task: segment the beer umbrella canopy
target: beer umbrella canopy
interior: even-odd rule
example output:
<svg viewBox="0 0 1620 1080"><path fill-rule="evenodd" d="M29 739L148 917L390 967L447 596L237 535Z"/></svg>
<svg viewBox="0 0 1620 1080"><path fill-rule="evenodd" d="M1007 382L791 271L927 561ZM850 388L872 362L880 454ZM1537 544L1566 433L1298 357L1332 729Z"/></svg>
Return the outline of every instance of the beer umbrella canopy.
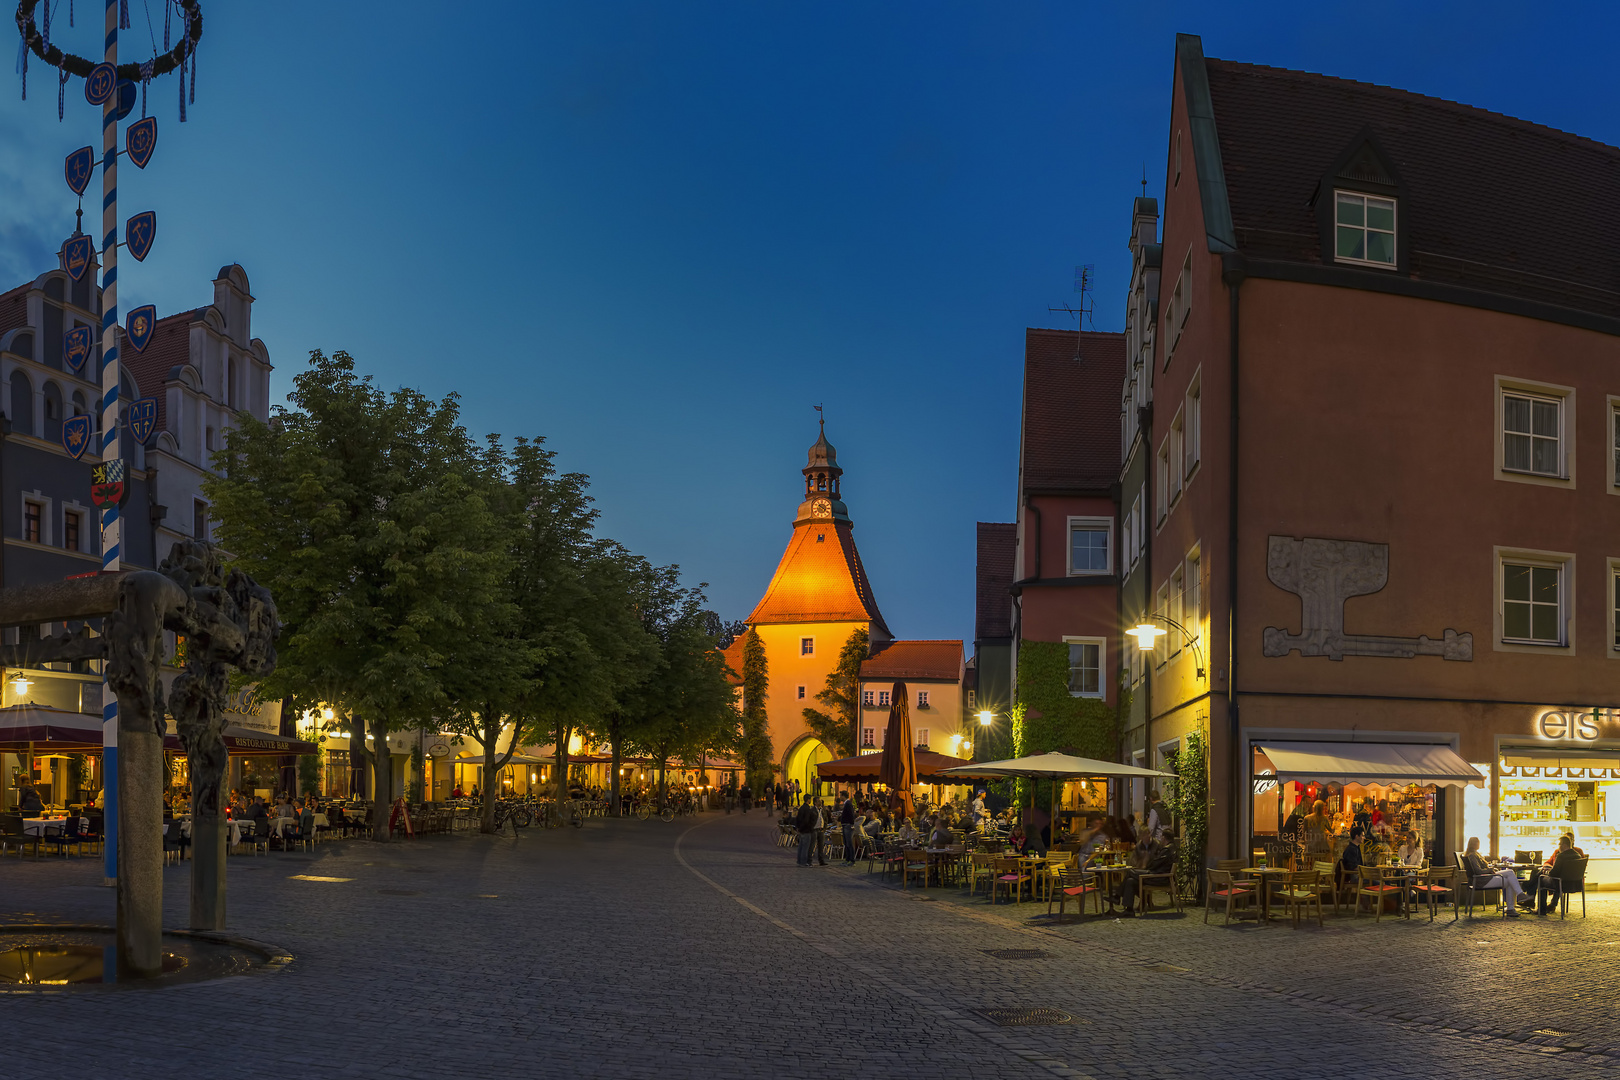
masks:
<svg viewBox="0 0 1620 1080"><path fill-rule="evenodd" d="M1059 779L1169 777L1176 774L1117 763L1054 752L1020 758L978 763L942 770L942 775L957 773L962 775Z"/></svg>
<svg viewBox="0 0 1620 1080"><path fill-rule="evenodd" d="M913 809L910 789L917 777L914 745L909 717L907 685L898 680L893 685L889 718L879 771L880 782L891 790L891 808L901 809L907 817L911 816Z"/></svg>

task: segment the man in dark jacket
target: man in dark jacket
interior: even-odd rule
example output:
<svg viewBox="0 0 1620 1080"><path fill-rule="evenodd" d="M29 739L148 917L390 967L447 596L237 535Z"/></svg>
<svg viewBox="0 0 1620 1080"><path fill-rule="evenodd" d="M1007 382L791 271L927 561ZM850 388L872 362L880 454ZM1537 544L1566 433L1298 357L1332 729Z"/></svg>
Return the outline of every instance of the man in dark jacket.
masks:
<svg viewBox="0 0 1620 1080"><path fill-rule="evenodd" d="M20 797L19 811L22 817L29 818L36 818L43 815L43 803L37 789L30 785L22 789Z"/></svg>
<svg viewBox="0 0 1620 1080"><path fill-rule="evenodd" d="M815 843L816 835L817 811L812 805L811 800L807 795L799 808L794 822L798 837L798 864L802 866L811 866L811 854Z"/></svg>
<svg viewBox="0 0 1620 1080"><path fill-rule="evenodd" d="M742 786L740 792L741 812L746 814L752 802L753 794L751 786L745 781Z"/></svg>
<svg viewBox="0 0 1620 1080"><path fill-rule="evenodd" d="M1162 833L1159 838L1145 838L1138 843L1132 854L1133 867L1124 871L1121 892L1122 915L1126 917L1134 916L1135 899L1142 892L1141 881L1145 877L1169 874L1174 866L1176 855L1173 837Z"/></svg>
<svg viewBox="0 0 1620 1080"><path fill-rule="evenodd" d="M1562 894L1564 882L1575 883L1583 877L1580 861L1581 857L1574 848L1570 836L1560 837L1558 851L1548 872L1540 877L1539 882L1537 915L1546 915L1558 905Z"/></svg>

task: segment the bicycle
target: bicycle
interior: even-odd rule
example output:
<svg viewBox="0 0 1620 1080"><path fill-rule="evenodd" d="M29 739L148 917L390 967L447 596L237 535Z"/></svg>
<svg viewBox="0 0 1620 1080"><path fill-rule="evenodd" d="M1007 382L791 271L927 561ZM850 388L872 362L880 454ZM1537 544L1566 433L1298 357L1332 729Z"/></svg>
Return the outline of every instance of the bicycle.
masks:
<svg viewBox="0 0 1620 1080"><path fill-rule="evenodd" d="M514 839L518 829L528 827L532 822L532 816L527 807L521 804L513 804L502 801L497 803L494 809L494 829L497 835L508 821L512 822Z"/></svg>

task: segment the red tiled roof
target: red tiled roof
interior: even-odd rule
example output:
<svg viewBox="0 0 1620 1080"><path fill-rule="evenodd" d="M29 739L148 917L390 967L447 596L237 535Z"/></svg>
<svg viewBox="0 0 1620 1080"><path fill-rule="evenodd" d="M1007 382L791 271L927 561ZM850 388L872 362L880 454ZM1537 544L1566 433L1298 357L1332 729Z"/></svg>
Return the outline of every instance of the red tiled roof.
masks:
<svg viewBox="0 0 1620 1080"><path fill-rule="evenodd" d="M862 663L861 679L924 679L956 681L962 677L963 643L959 640L901 640L878 644L873 656Z"/></svg>
<svg viewBox="0 0 1620 1080"><path fill-rule="evenodd" d="M1322 238L1314 204L1327 173L1365 129L1370 129L1405 189L1398 214L1412 277L1461 285L1611 316L1620 315L1620 207L1613 195L1620 172L1620 148L1490 111L1397 89L1304 72L1206 58L1205 62L1237 246L1248 255L1321 264Z"/></svg>
<svg viewBox="0 0 1620 1080"><path fill-rule="evenodd" d="M975 640L1011 637L1011 612L1010 587L1015 575L1017 525L1013 523L977 522L977 533L975 628Z"/></svg>
<svg viewBox="0 0 1620 1080"><path fill-rule="evenodd" d="M807 622L869 621L886 637L889 633L877 606L847 523L811 522L796 527L763 598L745 621L750 625Z"/></svg>
<svg viewBox="0 0 1620 1080"><path fill-rule="evenodd" d="M743 654L745 635L739 635L721 652L731 671L727 678L734 685L741 685L742 680Z"/></svg>
<svg viewBox="0 0 1620 1080"><path fill-rule="evenodd" d="M1124 381L1126 348L1123 333L1031 328L1026 330L1026 360L1021 441L1021 490L1105 490L1117 480L1120 466L1119 388Z"/></svg>
<svg viewBox="0 0 1620 1080"><path fill-rule="evenodd" d="M140 352L135 351L121 329L119 346L122 361L135 379L142 396L155 397L158 401L156 430L166 430L166 395L163 390L169 373L175 366L189 363L189 328L201 309L194 309L158 319L147 348Z"/></svg>

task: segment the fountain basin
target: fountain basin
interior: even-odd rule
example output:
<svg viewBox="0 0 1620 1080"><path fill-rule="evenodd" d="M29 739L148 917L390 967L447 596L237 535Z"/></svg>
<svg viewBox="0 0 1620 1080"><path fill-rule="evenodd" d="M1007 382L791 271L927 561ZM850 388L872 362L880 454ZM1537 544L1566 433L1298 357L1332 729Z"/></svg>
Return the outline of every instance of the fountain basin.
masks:
<svg viewBox="0 0 1620 1080"><path fill-rule="evenodd" d="M148 978L120 978L116 970L115 930L101 925L0 925L0 993L73 993L152 989L279 971L293 960L285 951L263 943L223 934L194 931L164 931L162 974Z"/></svg>

